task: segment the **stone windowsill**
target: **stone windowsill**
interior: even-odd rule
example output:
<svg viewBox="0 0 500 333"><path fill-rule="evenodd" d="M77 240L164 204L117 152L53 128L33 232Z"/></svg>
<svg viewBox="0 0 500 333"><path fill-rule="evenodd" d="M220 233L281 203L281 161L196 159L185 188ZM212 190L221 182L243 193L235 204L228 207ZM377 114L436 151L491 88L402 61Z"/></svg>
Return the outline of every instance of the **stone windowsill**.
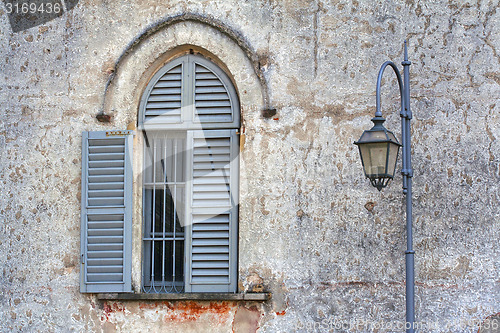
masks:
<svg viewBox="0 0 500 333"><path fill-rule="evenodd" d="M99 300L132 300L130 301L138 300L155 300L178 301L186 300L203 301L266 301L271 299L271 293L169 293L157 294L135 293L101 293L96 295Z"/></svg>

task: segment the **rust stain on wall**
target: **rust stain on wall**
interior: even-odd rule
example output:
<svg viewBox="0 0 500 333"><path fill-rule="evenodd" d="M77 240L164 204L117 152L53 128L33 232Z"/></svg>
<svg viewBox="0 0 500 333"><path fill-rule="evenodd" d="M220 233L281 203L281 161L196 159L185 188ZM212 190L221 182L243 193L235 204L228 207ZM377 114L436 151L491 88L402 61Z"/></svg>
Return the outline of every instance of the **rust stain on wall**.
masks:
<svg viewBox="0 0 500 333"><path fill-rule="evenodd" d="M125 311L125 307L122 303L116 302L112 302L104 301L103 304L103 309L101 317L101 321L108 321L111 315L117 312L121 312L124 313Z"/></svg>
<svg viewBox="0 0 500 333"><path fill-rule="evenodd" d="M208 314L216 317L220 322L225 320L236 304L229 302L211 302L207 305L192 301L183 301L168 305L171 311L164 315L163 320L167 322L172 321L184 322L189 321L194 321L204 315Z"/></svg>

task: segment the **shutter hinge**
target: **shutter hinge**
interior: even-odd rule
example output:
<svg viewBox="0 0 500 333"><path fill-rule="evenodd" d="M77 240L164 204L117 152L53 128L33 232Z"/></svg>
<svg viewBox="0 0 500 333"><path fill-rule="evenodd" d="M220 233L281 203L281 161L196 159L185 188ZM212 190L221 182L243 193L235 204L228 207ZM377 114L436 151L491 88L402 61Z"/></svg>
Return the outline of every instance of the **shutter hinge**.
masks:
<svg viewBox="0 0 500 333"><path fill-rule="evenodd" d="M111 131L106 131L106 137L111 137L115 136L122 137L128 135L135 135L135 132L132 130L109 130Z"/></svg>
<svg viewBox="0 0 500 333"><path fill-rule="evenodd" d="M240 136L240 151L243 151L246 138L245 131L245 127L242 126L239 130L236 131L236 134Z"/></svg>

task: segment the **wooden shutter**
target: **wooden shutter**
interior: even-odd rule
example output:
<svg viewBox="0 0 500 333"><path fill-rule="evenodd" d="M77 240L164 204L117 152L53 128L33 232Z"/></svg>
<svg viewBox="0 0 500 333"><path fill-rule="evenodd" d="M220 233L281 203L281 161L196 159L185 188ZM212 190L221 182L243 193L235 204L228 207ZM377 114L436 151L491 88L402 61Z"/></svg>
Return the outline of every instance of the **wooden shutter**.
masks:
<svg viewBox="0 0 500 333"><path fill-rule="evenodd" d="M142 104L144 111L144 123L145 127L150 129L159 128L169 124L177 124L181 123L183 118L181 110L182 104L182 90L185 72L185 63L184 59L177 59L169 64L154 75L143 96Z"/></svg>
<svg viewBox="0 0 500 333"><path fill-rule="evenodd" d="M197 55L188 55L189 70L192 74L193 81L189 83L193 86L193 99L191 103L195 103L193 124L204 129L227 128L239 128L240 117L239 110L239 103L236 91L229 77L217 66L207 59Z"/></svg>
<svg viewBox="0 0 500 333"><path fill-rule="evenodd" d="M131 237L132 215L132 131L100 131L98 132L84 132L82 146L81 249L81 292L95 293L102 292L131 292Z"/></svg>
<svg viewBox="0 0 500 333"><path fill-rule="evenodd" d="M186 292L236 292L237 262L237 225L238 203L238 143L238 138L235 130L201 130L187 132L187 166L188 172L186 226L186 281Z"/></svg>
<svg viewBox="0 0 500 333"><path fill-rule="evenodd" d="M232 114L232 109L230 97L223 83L216 74L206 67L198 63L194 63L195 71L195 110L197 119L200 123L213 122L231 123L233 119Z"/></svg>

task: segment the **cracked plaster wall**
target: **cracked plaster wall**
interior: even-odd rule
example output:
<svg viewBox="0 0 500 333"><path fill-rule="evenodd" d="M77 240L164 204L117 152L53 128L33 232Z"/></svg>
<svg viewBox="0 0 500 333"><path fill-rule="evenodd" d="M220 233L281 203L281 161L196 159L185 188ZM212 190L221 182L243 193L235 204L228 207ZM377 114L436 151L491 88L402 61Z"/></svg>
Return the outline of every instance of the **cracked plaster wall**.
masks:
<svg viewBox="0 0 500 333"><path fill-rule="evenodd" d="M0 16L1 69L0 82L0 295L1 331L45 332L88 331L255 332L327 332L334 322L346 323L350 320L401 321L404 317L404 208L400 178L379 194L364 178L354 142L369 125L375 104L375 82L379 67L384 60L402 61L402 41L408 37L411 79L414 186L414 230L416 258L416 309L418 322L441 323L432 332L477 332L479 323L499 312L499 215L500 13L498 1L308 1L304 0L232 1L94 1L86 0L64 15L43 25L16 33L11 32L4 10ZM243 110L247 136L242 158L242 199L240 211L240 289L245 290L260 284L274 295L269 303L199 302L103 302L79 293L79 267L81 131L124 128L134 119L134 107L120 99L112 124L97 123L95 116L102 108L104 88L114 65L129 43L149 26L167 17L190 12L215 19L240 34L258 57L268 87L269 103L278 113L268 120L261 116L262 95L239 96L249 108ZM397 83L386 73L382 104L388 127L399 134ZM237 83L256 88L249 69L240 74L234 65L245 62L222 52L201 33L191 37L225 60ZM139 83L143 67L135 74L129 70L124 75ZM357 331L390 332L395 330L374 327ZM122 80L119 87L134 92L135 86ZM129 62L146 49L139 48L127 57ZM447 320L461 325L446 327Z"/></svg>

